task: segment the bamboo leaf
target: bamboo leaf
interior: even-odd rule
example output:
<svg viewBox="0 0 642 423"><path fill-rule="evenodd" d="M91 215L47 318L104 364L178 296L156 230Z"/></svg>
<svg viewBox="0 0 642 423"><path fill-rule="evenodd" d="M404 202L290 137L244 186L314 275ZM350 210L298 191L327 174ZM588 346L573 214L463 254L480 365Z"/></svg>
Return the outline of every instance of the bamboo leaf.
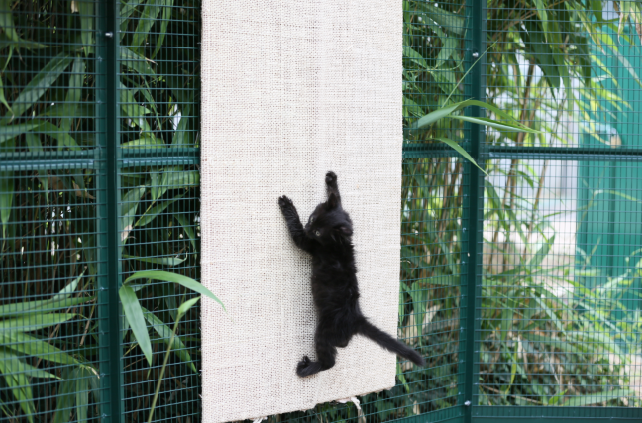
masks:
<svg viewBox="0 0 642 423"><path fill-rule="evenodd" d="M182 106L180 113L180 119L173 136L172 143L172 147L191 146L193 143L193 131L189 130L189 124L191 119L194 119L190 116L191 110L191 104L186 104Z"/></svg>
<svg viewBox="0 0 642 423"><path fill-rule="evenodd" d="M0 360L0 373L4 374L5 378L4 377L5 382L18 402L29 422L33 423L33 416L36 411L33 401L33 396L30 384L25 374L19 373L14 373L8 363L8 361Z"/></svg>
<svg viewBox="0 0 642 423"><path fill-rule="evenodd" d="M408 117L411 115L417 117L424 115L424 111L420 105L415 102L404 95L403 98L404 117Z"/></svg>
<svg viewBox="0 0 642 423"><path fill-rule="evenodd" d="M77 374L76 369L71 370L66 369L63 379L59 385L56 400L56 409L51 423L65 423L69 422L75 396Z"/></svg>
<svg viewBox="0 0 642 423"><path fill-rule="evenodd" d="M13 303L0 306L0 317L8 317L26 314L39 313L46 313L70 307L74 305L81 304L92 300L96 297L84 297L68 298L75 290L80 280L83 277L84 271L80 276L71 282L51 298L46 300Z"/></svg>
<svg viewBox="0 0 642 423"><path fill-rule="evenodd" d="M75 395L76 409L76 419L79 423L87 421L88 410L89 406L89 379L85 375L80 375L76 381Z"/></svg>
<svg viewBox="0 0 642 423"><path fill-rule="evenodd" d="M144 226L151 222L169 206L169 205L174 203L183 197L183 194L180 194L170 200L164 201L149 209L145 212L134 226Z"/></svg>
<svg viewBox="0 0 642 423"><path fill-rule="evenodd" d="M5 115L2 123L10 122L13 118L21 116L27 110L34 105L51 86L54 81L56 80L72 61L72 57L63 52L50 60L44 68L35 76L31 80L18 96L12 103L12 116Z"/></svg>
<svg viewBox="0 0 642 423"><path fill-rule="evenodd" d="M134 35L130 46L137 47L141 46L146 39L150 30L156 21L160 8L156 0L148 0L139 19Z"/></svg>
<svg viewBox="0 0 642 423"><path fill-rule="evenodd" d="M46 313L50 313L92 301L97 297L92 296L90 297L77 297L54 301L50 300L43 300L28 302L21 302L0 306L0 316L6 318L11 317L15 317L29 314Z"/></svg>
<svg viewBox="0 0 642 423"><path fill-rule="evenodd" d="M459 102L461 103L456 103L449 106L446 106L436 110L426 115L419 119L411 125L410 125L409 129L412 130L420 129L426 126L431 125L437 121L448 116L454 112L463 108L466 107L465 102Z"/></svg>
<svg viewBox="0 0 642 423"><path fill-rule="evenodd" d="M15 125L8 125L0 124L0 144L10 140L18 136L31 131L36 128L40 127L42 124L42 122L37 122L35 123L23 123Z"/></svg>
<svg viewBox="0 0 642 423"><path fill-rule="evenodd" d="M71 319L77 315L74 313L56 313L52 314L31 314L15 318L0 320L0 332L29 332L59 324Z"/></svg>
<svg viewBox="0 0 642 423"><path fill-rule="evenodd" d="M413 62L421 66L421 67L425 69L429 68L425 60L421 54L416 51L409 46L404 45L403 48L403 54L404 58L407 58Z"/></svg>
<svg viewBox="0 0 642 423"><path fill-rule="evenodd" d="M184 171L177 167L172 168L166 168L162 175L158 195L159 198L168 190L192 187L198 185L200 181L200 175L198 171Z"/></svg>
<svg viewBox="0 0 642 423"><path fill-rule="evenodd" d="M125 315L134 335L150 366L152 365L152 357L153 353L150 339L147 327L145 323L145 317L135 291L129 286L125 284L119 289L119 294Z"/></svg>
<svg viewBox="0 0 642 423"><path fill-rule="evenodd" d="M46 133L46 135L58 141L58 148L66 147L73 151L79 151L80 148L73 137L53 124L49 122L45 122L40 124L38 130Z"/></svg>
<svg viewBox="0 0 642 423"><path fill-rule="evenodd" d="M150 177L151 181L150 188L153 202L154 201L156 201L160 196L160 189L159 185L160 181L160 176L159 172L150 172Z"/></svg>
<svg viewBox="0 0 642 423"><path fill-rule="evenodd" d="M196 242L196 238L193 226L191 226L189 222L184 215L180 214L174 214L173 216L179 223L189 238L192 245L194 251L197 251Z"/></svg>
<svg viewBox="0 0 642 423"><path fill-rule="evenodd" d="M53 302L68 298L76 289L80 281L84 277L84 269L79 276L67 285L51 298L52 303Z"/></svg>
<svg viewBox="0 0 642 423"><path fill-rule="evenodd" d="M450 118L469 122L490 127L501 131L516 132L522 132L538 134L542 132L533 129L527 128L523 126L516 123L509 123L498 121L493 120L488 118L474 117L464 116L450 116Z"/></svg>
<svg viewBox="0 0 642 423"><path fill-rule="evenodd" d="M639 77L635 70L635 68L624 55L621 54L615 45L608 45L612 52L620 62L625 68L633 79L642 88L642 82Z"/></svg>
<svg viewBox="0 0 642 423"><path fill-rule="evenodd" d="M5 362L5 368L8 369L9 373L16 374L20 373L32 378L51 379L60 379L60 378L44 370L35 367L22 361L11 351L0 346L0 361Z"/></svg>
<svg viewBox="0 0 642 423"><path fill-rule="evenodd" d="M508 114L489 104L476 100L469 99L465 101L453 104L449 106L445 106L426 115L419 119L410 126L408 130L416 130L421 129L434 123L441 119L448 117L471 122L505 130L509 130L513 132L520 132L539 133L541 132L529 128L517 122ZM475 106L484 107L490 110L499 116L509 120L509 122L502 122L496 121L486 118L480 118L464 116L451 116L451 114L468 106ZM449 144L453 148L462 154L457 148ZM445 137L438 140L445 140Z"/></svg>
<svg viewBox="0 0 642 423"><path fill-rule="evenodd" d="M612 190L596 190L593 195L596 197L599 195L606 194L610 194L615 195L630 201L642 204L642 201L636 198L618 191Z"/></svg>
<svg viewBox="0 0 642 423"><path fill-rule="evenodd" d="M187 364L195 374L197 370L193 363L185 345L183 343L178 336L175 336L171 347L169 343L172 336L172 330L161 321L156 315L144 308L143 309L144 315L149 324L157 333L163 342L174 351L181 361Z"/></svg>
<svg viewBox="0 0 642 423"><path fill-rule="evenodd" d="M145 133L152 133L151 128L147 122L145 116L152 112L143 106L139 105L134 96L133 91L121 83L120 84L120 100L121 108L126 116L130 119L132 123L140 127Z"/></svg>
<svg viewBox="0 0 642 423"><path fill-rule="evenodd" d="M141 75L148 76L153 76L156 74L151 67L150 63L153 63L153 61L146 58L146 57L139 54L124 46L120 46L120 55L121 63L137 72Z"/></svg>
<svg viewBox="0 0 642 423"><path fill-rule="evenodd" d="M443 27L448 31L458 35L464 35L467 29L464 18L457 15L442 8L438 8L431 3L425 3L417 2L417 7L429 15L431 19Z"/></svg>
<svg viewBox="0 0 642 423"><path fill-rule="evenodd" d="M88 380L92 394L95 403L101 403L101 381L99 376L92 367L92 370L88 372L89 378Z"/></svg>
<svg viewBox="0 0 642 423"><path fill-rule="evenodd" d="M2 238L6 238L6 229L11 215L15 181L13 177L13 171L0 171L0 218L2 225Z"/></svg>
<svg viewBox="0 0 642 423"><path fill-rule="evenodd" d="M606 390L596 394L588 395L573 396L561 404L563 406L568 406L573 407L593 405L605 402L609 400L615 400L624 397L631 397L636 396L634 392L628 389L614 389L616 390L606 391Z"/></svg>
<svg viewBox="0 0 642 423"><path fill-rule="evenodd" d="M199 301L201 297L200 296L192 299L188 300L181 304L178 308L177 320L180 320L181 317L187 313L187 311Z"/></svg>
<svg viewBox="0 0 642 423"><path fill-rule="evenodd" d="M456 151L460 154L467 159L477 167L485 174L487 174L485 170L479 166L473 158L460 146L454 141L447 138L436 138L435 139L444 143L455 150Z"/></svg>
<svg viewBox="0 0 642 423"><path fill-rule="evenodd" d="M78 5L81 30L81 42L86 56L93 52L94 48L93 36L95 15L94 17L94 1L89 1L81 0Z"/></svg>
<svg viewBox="0 0 642 423"><path fill-rule="evenodd" d="M0 76L0 103L4 105L12 116L11 119L13 119L14 115L14 114L12 110L8 104L5 97L3 84L2 79Z"/></svg>
<svg viewBox="0 0 642 423"><path fill-rule="evenodd" d="M13 21L13 16L11 8L12 2L11 0L0 0L0 27L4 30L4 35L17 47L29 49L39 49L47 46L40 44L24 40L17 34L16 27Z"/></svg>
<svg viewBox="0 0 642 423"><path fill-rule="evenodd" d="M0 331L0 344L9 349L23 354L37 357L52 362L65 365L78 365L81 364L69 354L55 347L44 341L22 332L12 331Z"/></svg>
<svg viewBox="0 0 642 423"><path fill-rule="evenodd" d="M181 259L173 257L164 257L146 258L127 255L123 255L124 258L139 260L139 261L151 263L166 266L175 266L182 263L187 259Z"/></svg>
<svg viewBox="0 0 642 423"><path fill-rule="evenodd" d="M558 404L561 399L563 399L566 394L568 390L566 389L562 391L557 393L550 398L546 404L550 406Z"/></svg>
<svg viewBox="0 0 642 423"><path fill-rule="evenodd" d="M156 47L151 57L154 59L160 50L163 45L167 30L167 28L171 18L171 14L173 7L174 0L165 0L162 8L163 10L161 17L160 31L158 33L158 37L156 43Z"/></svg>
<svg viewBox="0 0 642 423"><path fill-rule="evenodd" d="M131 141L121 144L120 148L127 149L134 149L149 148L153 149L160 148L166 148L166 147L162 139L158 139L152 136L146 136L140 139Z"/></svg>
<svg viewBox="0 0 642 423"><path fill-rule="evenodd" d="M80 57L76 57L72 65L71 73L69 77L69 87L65 99L63 117L60 123L60 129L64 132L69 132L72 126L73 118L75 117L77 104L81 101L82 88L84 79L85 65L84 60ZM80 3L85 3L84 1Z"/></svg>
<svg viewBox="0 0 642 423"><path fill-rule="evenodd" d="M169 356L171 349L169 345L165 354L155 392L150 409L148 418L147 423L151 423L157 402L162 380ZM173 346L173 342L178 324L182 316L186 313L188 309L196 303L201 297L198 297L185 302L178 307L178 312L169 343Z"/></svg>
<svg viewBox="0 0 642 423"><path fill-rule="evenodd" d="M450 59L453 54L457 51L458 45L458 41L451 37L442 39L443 43L444 43L438 54L436 61L435 67L440 68L446 61ZM446 70L441 70L442 73Z"/></svg>
<svg viewBox="0 0 642 423"><path fill-rule="evenodd" d="M132 189L126 193L122 200L121 221L121 226L123 232L121 234L121 240L125 242L133 228L132 224L133 224L138 206L139 206L140 200L146 191L146 187L138 187Z"/></svg>
<svg viewBox="0 0 642 423"><path fill-rule="evenodd" d="M127 284L134 280L141 279L153 279L177 283L185 287L210 298L220 304L223 308L225 310L223 303L208 289L200 283L188 277L182 275L160 270L149 270L147 271L141 271L137 272L125 280L123 284Z"/></svg>

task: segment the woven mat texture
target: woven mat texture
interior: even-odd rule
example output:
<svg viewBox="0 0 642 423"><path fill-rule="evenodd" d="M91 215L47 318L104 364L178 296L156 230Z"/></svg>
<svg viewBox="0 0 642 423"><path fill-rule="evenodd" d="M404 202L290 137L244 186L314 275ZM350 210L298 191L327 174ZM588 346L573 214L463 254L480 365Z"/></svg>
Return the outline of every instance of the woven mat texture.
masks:
<svg viewBox="0 0 642 423"><path fill-rule="evenodd" d="M395 382L395 357L364 337L355 337L348 347L339 351L335 368L303 380L295 374L296 363L306 354L314 359L315 312L310 292L310 258L292 243L277 204L278 195L289 195L305 222L316 204L325 200L324 174L329 170L336 171L345 209L349 211L354 222L362 308L368 319L392 335L396 333L398 307L402 122L402 4L395 0L204 0L203 4L201 169L201 226L202 282L224 302L228 315L214 302L204 297L202 307L202 391L204 423L217 423L314 408L315 404L391 388Z"/></svg>

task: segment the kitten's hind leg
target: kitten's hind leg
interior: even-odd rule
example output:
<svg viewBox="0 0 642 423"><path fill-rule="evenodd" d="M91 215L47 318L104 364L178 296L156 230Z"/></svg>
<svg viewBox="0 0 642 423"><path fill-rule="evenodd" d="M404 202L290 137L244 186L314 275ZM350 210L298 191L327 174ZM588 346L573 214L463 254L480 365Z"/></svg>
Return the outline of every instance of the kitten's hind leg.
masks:
<svg viewBox="0 0 642 423"><path fill-rule="evenodd" d="M337 175L332 171L328 171L326 175L326 180L325 178L327 189L327 193L329 197L332 193L336 195L338 201L340 202L340 196L337 181Z"/></svg>
<svg viewBox="0 0 642 423"><path fill-rule="evenodd" d="M317 360L319 361L312 361L306 356L298 363L296 372L299 377L306 377L311 376L325 370L332 368L335 364L336 348L325 343L320 345L316 344Z"/></svg>

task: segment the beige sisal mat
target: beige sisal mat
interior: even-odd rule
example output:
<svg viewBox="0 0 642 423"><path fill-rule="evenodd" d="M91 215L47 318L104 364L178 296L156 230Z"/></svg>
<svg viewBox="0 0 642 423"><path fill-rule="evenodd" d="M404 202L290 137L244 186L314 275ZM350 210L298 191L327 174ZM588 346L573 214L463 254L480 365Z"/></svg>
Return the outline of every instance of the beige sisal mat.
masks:
<svg viewBox="0 0 642 423"><path fill-rule="evenodd" d="M244 419L313 408L315 404L391 388L395 381L395 356L362 337L356 337L348 347L339 351L335 368L304 380L295 375L296 364L304 354L314 358L313 340L315 317L309 283L310 259L293 245L276 201L281 194L290 196L304 221L317 203L325 200L324 174L329 170L336 171L344 205L353 218L363 313L388 333L396 334L398 300L402 121L402 6L399 0L203 0L202 76L201 191L202 282L223 301L230 315L205 297L202 306L202 390L204 423L212 423Z"/></svg>

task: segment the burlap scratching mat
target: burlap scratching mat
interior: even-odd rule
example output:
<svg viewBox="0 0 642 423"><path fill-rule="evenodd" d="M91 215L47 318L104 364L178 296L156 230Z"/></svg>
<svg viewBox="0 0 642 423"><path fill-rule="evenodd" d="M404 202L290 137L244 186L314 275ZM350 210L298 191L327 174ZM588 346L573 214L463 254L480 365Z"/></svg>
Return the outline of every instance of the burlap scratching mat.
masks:
<svg viewBox="0 0 642 423"><path fill-rule="evenodd" d="M204 423L239 420L313 408L316 404L391 388L395 382L395 356L363 337L357 335L346 349L339 349L335 368L303 380L295 374L296 364L305 354L314 359L315 312L310 291L310 258L292 243L276 200L284 194L292 199L304 221L317 203L325 200L324 174L329 170L336 171L344 207L353 218L362 310L371 321L390 334L396 334L398 301L402 124L402 4L397 0L207 0L203 1L201 177L202 282L224 302L228 315L213 301L202 299L202 390Z"/></svg>

